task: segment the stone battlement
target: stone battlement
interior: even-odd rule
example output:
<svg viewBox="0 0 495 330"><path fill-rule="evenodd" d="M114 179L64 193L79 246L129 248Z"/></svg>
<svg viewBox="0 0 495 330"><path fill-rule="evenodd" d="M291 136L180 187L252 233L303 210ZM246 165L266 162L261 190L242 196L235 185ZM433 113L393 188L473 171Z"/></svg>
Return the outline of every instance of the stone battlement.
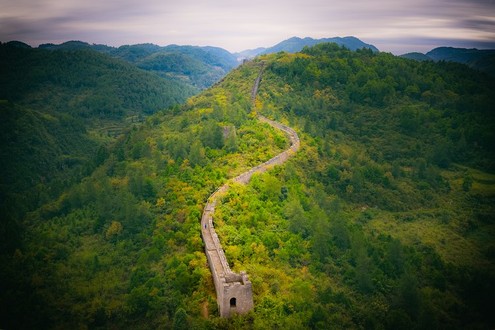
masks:
<svg viewBox="0 0 495 330"><path fill-rule="evenodd" d="M217 302L221 317L228 317L235 313L243 314L251 310L253 307L252 286L245 272L241 272L240 274L232 272L229 266L223 249L214 228L213 215L216 203L220 193L228 190L228 185L226 184L211 195L207 204L204 209L201 223L202 227L202 236L205 243L205 251L213 278L217 296Z"/></svg>
<svg viewBox="0 0 495 330"><path fill-rule="evenodd" d="M201 231L203 240L205 244L205 251L215 285L217 300L220 316L224 317L228 317L235 313L243 314L248 312L254 308L252 289L252 285L246 273L242 272L238 274L231 271L224 252L214 228L214 213L216 204L219 199L221 194L225 192L229 189L229 183L226 183L216 190L209 198L204 208L201 223ZM291 144L290 148L279 154L266 162L255 167L231 180L232 182L244 184L248 183L254 173L263 173L272 167L283 163L293 154L299 149L300 143L297 133L291 128L262 116L258 114L258 118L261 122L265 122L273 127L281 130L286 134L289 139ZM263 68L263 64L254 85L251 95L253 104L256 96L258 87L261 80Z"/></svg>

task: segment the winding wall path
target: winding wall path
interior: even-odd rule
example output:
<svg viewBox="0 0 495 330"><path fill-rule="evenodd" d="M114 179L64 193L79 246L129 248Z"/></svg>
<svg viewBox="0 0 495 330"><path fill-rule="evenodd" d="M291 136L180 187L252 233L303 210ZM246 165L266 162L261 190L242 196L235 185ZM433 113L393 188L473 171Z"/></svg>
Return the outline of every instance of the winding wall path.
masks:
<svg viewBox="0 0 495 330"><path fill-rule="evenodd" d="M232 272L227 261L225 254L214 228L214 213L215 207L221 195L229 189L229 185L233 183L247 184L254 173L262 173L274 166L282 164L293 154L300 148L300 141L298 135L292 128L267 118L258 114L258 119L285 133L289 139L291 144L288 149L274 157L264 163L254 167L229 181L216 190L208 199L204 209L201 221L202 233L202 237L205 244L205 251L214 282L217 296L217 302L221 317L228 317L233 313L243 314L253 309L252 285L244 271L239 274ZM258 88L262 77L263 67L262 67L253 87L251 94L251 98L254 105Z"/></svg>

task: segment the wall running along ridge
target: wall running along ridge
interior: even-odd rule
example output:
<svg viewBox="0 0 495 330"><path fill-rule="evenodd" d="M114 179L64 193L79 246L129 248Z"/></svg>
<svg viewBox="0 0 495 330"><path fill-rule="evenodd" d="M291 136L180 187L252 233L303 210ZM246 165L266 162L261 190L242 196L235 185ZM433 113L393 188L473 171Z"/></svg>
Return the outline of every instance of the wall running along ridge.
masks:
<svg viewBox="0 0 495 330"><path fill-rule="evenodd" d="M247 184L254 173L262 173L274 166L282 164L293 154L300 148L300 141L296 132L291 128L280 123L271 120L261 115L257 115L259 120L268 124L275 128L283 131L289 139L291 144L290 148L279 154L266 162L255 167L231 180L219 188L209 197L203 212L201 223L201 231L203 240L205 244L205 251L214 282L217 298L217 303L221 317L230 317L233 313L244 314L250 311L254 306L253 302L252 285L245 272L235 273L231 270L228 263L223 249L214 228L214 213L215 207L221 195L229 189L229 185L233 183ZM261 80L263 69L262 67L251 92L251 98L254 105L259 84Z"/></svg>

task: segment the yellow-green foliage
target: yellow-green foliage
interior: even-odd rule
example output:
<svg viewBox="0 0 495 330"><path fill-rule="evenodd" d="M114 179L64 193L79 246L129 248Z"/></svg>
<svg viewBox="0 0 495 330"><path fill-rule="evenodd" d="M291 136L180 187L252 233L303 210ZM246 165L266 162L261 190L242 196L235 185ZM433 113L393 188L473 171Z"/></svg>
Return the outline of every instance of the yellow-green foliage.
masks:
<svg viewBox="0 0 495 330"><path fill-rule="evenodd" d="M120 139L95 171L26 217L27 233L23 246L18 248L4 272L16 284L3 295L4 302L28 297L9 311L17 317L27 310L36 311L30 320L19 323L25 327L134 328L168 328L187 325L192 328L252 329L351 328L492 328L495 324L490 308L494 289L494 198L493 153L490 142L493 135L492 81L461 66L444 63L419 63L366 51L353 52L330 45L320 45L297 55L277 54L263 57L265 64L256 110L296 129L301 137L301 150L285 164L253 178L249 185L233 185L215 208L215 225L233 271L246 270L253 284L255 311L227 320L219 319L214 290L200 236L200 218L206 198L225 181L285 150L287 142L283 134L253 119L250 92L260 67L257 61L240 66L214 87L193 98L173 113L157 113ZM226 145L224 135L235 127L235 143Z"/></svg>

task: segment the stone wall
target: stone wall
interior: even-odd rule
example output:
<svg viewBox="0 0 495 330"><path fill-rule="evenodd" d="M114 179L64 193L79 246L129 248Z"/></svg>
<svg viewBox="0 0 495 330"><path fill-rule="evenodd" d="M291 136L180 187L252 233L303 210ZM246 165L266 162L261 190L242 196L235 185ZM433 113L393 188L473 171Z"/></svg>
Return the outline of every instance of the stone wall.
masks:
<svg viewBox="0 0 495 330"><path fill-rule="evenodd" d="M217 303L221 317L228 317L235 313L243 314L248 312L254 307L253 303L252 286L247 276L243 271L239 274L232 272L229 266L224 252L214 228L214 222L213 217L215 206L220 195L228 189L228 184L225 184L211 195L204 209L201 223L202 225L202 236L205 243L205 251L214 282L217 296Z"/></svg>
<svg viewBox="0 0 495 330"><path fill-rule="evenodd" d="M252 285L245 272L237 273L232 272L229 266L223 249L214 228L214 215L215 207L221 195L229 189L229 183L226 183L215 191L208 199L204 209L201 221L202 233L202 237L205 244L205 251L212 275L215 287L217 298L217 303L221 317L228 317L235 313L242 314L246 313L254 308L252 289ZM297 133L289 127L259 115L258 118L261 122L265 122L274 127L283 131L289 139L291 144L290 148L269 160L232 179L232 182L247 184L254 173L261 173L266 171L272 167L283 163L293 154L299 149L300 143ZM253 87L251 96L254 103L259 84L262 77L263 65Z"/></svg>

